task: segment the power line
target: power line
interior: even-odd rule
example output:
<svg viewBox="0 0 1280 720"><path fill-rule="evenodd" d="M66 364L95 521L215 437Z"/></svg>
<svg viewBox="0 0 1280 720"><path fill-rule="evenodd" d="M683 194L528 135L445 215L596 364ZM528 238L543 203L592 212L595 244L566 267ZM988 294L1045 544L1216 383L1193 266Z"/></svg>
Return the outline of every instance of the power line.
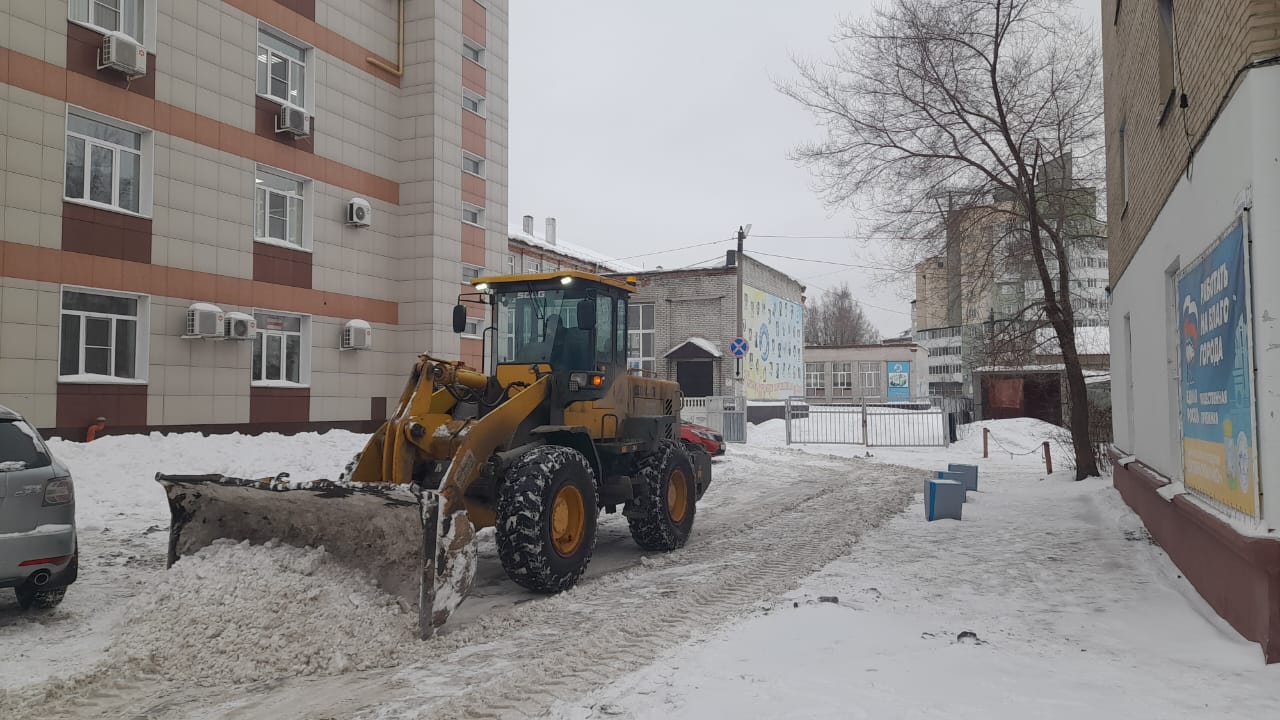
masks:
<svg viewBox="0 0 1280 720"><path fill-rule="evenodd" d="M824 259L805 258L757 251L751 251L754 255L799 261L832 265L848 268L871 270L876 270L888 272L895 272L901 269L859 264L847 263Z"/></svg>
<svg viewBox="0 0 1280 720"><path fill-rule="evenodd" d="M910 312L885 307L869 303L859 299L853 298L859 305L869 307L887 312L909 316ZM809 283L806 287L816 289L826 293L833 292L829 289Z"/></svg>
<svg viewBox="0 0 1280 720"><path fill-rule="evenodd" d="M611 258L620 261L663 254L673 253L695 248L708 246L735 240L737 238L726 238L724 239L695 244L672 249L654 251L630 256Z"/></svg>

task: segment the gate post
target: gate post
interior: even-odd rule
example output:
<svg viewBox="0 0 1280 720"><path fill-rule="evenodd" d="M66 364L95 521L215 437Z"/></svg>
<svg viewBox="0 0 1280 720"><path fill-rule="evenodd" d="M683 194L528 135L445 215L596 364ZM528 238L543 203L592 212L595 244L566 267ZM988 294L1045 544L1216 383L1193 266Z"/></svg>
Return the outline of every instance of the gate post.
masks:
<svg viewBox="0 0 1280 720"><path fill-rule="evenodd" d="M865 447L871 447L871 445L868 431L869 425L867 415L867 406L864 399L861 404L861 428L864 441L863 443Z"/></svg>
<svg viewBox="0 0 1280 720"><path fill-rule="evenodd" d="M784 419L786 441L786 445L790 445L792 442L792 397L787 397L785 401L784 412Z"/></svg>

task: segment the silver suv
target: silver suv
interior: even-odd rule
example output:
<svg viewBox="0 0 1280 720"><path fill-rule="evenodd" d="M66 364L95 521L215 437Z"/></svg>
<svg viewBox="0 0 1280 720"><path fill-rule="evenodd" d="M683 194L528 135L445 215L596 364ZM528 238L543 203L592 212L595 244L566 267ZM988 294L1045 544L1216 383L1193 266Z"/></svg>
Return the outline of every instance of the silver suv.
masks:
<svg viewBox="0 0 1280 720"><path fill-rule="evenodd" d="M78 547L75 527L74 488L68 469L53 457L37 431L17 413L0 404L0 588L13 587L22 609L55 607L62 600L67 586L76 580L78 572Z"/></svg>

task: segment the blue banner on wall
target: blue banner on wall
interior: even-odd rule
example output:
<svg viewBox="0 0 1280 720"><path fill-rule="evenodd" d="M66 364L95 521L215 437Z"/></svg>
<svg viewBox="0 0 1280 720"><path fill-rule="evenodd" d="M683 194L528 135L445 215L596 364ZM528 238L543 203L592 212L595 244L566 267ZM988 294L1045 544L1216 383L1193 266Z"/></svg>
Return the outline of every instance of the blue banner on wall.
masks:
<svg viewBox="0 0 1280 720"><path fill-rule="evenodd" d="M891 401L896 400L911 400L910 379L910 362L891 361L886 364L888 377L887 386L887 399Z"/></svg>
<svg viewBox="0 0 1280 720"><path fill-rule="evenodd" d="M1177 283L1180 323L1180 350L1184 481L1187 487L1234 509L1256 517L1258 507L1255 468L1254 398L1252 384L1252 358L1248 268L1244 221L1239 219L1209 250L1179 274Z"/></svg>

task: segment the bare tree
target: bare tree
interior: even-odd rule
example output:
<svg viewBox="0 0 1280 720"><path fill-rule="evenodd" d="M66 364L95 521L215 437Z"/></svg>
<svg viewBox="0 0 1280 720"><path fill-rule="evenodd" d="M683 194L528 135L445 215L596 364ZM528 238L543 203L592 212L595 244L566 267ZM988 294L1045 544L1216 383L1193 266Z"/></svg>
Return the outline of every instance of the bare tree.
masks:
<svg viewBox="0 0 1280 720"><path fill-rule="evenodd" d="M826 293L823 300L806 303L804 328L805 344L813 346L840 346L875 343L880 341L880 333L866 316L860 305L853 297L847 283L842 283L839 287Z"/></svg>
<svg viewBox="0 0 1280 720"><path fill-rule="evenodd" d="M1071 157L1078 177L1101 175L1103 146L1100 42L1067 0L891 0L865 19L843 21L835 39L835 59L824 63L798 61L799 80L780 89L812 111L826 129L826 140L800 147L795 155L812 168L829 204L875 210L883 232L902 238L901 249L918 260L948 254L965 234L958 226L988 214L1003 231L972 240L986 251L977 253L978 264L1000 265L1001 255L1020 259L1037 288L1034 306L1054 332L1066 368L1077 479L1098 474L1090 443L1086 388L1075 338L1075 310L1071 295L1071 259L1078 186L1054 174L1054 160Z"/></svg>

